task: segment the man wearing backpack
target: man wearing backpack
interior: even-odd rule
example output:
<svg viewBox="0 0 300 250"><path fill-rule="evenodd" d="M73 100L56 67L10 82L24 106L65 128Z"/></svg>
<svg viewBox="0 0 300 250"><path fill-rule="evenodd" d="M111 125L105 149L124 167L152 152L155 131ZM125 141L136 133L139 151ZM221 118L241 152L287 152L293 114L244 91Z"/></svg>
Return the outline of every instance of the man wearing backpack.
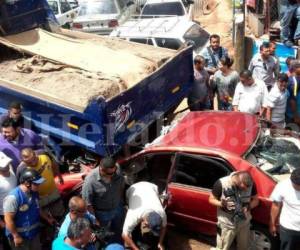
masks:
<svg viewBox="0 0 300 250"><path fill-rule="evenodd" d="M228 51L224 47L220 46L220 36L216 34L212 34L210 37L210 46L206 47L202 52L201 55L205 58L206 64L206 68L205 68L210 75L212 75L218 70L218 66L220 59L227 57L228 57Z"/></svg>

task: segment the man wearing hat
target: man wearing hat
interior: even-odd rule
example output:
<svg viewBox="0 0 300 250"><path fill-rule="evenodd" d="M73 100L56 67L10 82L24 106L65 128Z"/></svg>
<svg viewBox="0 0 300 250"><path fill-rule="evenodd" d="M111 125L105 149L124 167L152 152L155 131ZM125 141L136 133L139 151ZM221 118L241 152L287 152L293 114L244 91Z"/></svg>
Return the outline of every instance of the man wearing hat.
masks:
<svg viewBox="0 0 300 250"><path fill-rule="evenodd" d="M13 250L40 250L41 248L39 236L40 215L50 224L54 222L53 218L47 214L43 214L40 210L39 206L38 187L44 182L44 178L42 178L36 170L27 168L20 174L20 185L13 189L4 200L3 208L4 212L4 217L6 228L6 232L10 245Z"/></svg>
<svg viewBox="0 0 300 250"><path fill-rule="evenodd" d="M272 193L270 198L273 201L271 210L270 233L275 237L277 233L277 223L279 217L279 224L280 226L279 231L281 244L280 245L280 250L294 250L299 249L300 243L300 167L294 170L289 178L282 181L277 184Z"/></svg>
<svg viewBox="0 0 300 250"><path fill-rule="evenodd" d="M5 226L4 219L3 206L3 202L4 198L8 195L10 191L16 187L17 183L17 181L14 173L10 164L12 160L8 157L2 152L0 152L0 242L2 242L2 244L5 250L9 250L10 248L7 238L5 234Z"/></svg>
<svg viewBox="0 0 300 250"><path fill-rule="evenodd" d="M128 204L128 209L123 228L123 233L122 235L126 245L131 249L138 250L145 244L149 247L146 249L156 249L163 250L163 242L166 231L167 221L167 217L160 200L157 186L148 182L138 182L130 187L126 192L126 196Z"/></svg>

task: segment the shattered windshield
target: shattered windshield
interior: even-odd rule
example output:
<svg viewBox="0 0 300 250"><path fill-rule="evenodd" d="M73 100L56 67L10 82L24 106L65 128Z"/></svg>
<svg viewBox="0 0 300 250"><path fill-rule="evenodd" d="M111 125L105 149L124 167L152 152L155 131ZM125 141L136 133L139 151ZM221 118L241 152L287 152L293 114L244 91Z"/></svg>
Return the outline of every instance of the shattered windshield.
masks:
<svg viewBox="0 0 300 250"><path fill-rule="evenodd" d="M260 137L250 154L247 156L247 160L250 161L265 171L272 175L281 175L290 174L295 168L299 167L300 157L300 144L299 139L295 138L291 136L283 135L271 135L269 130L263 130Z"/></svg>

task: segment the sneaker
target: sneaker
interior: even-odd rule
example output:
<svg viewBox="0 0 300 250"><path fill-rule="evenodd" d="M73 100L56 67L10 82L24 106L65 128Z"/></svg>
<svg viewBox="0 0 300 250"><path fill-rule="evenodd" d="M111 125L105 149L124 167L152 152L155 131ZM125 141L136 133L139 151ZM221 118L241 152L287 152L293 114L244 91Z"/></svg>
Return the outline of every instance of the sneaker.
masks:
<svg viewBox="0 0 300 250"><path fill-rule="evenodd" d="M288 40L287 40L285 42L284 40L284 45L288 47L290 47L294 46L294 43L292 41Z"/></svg>

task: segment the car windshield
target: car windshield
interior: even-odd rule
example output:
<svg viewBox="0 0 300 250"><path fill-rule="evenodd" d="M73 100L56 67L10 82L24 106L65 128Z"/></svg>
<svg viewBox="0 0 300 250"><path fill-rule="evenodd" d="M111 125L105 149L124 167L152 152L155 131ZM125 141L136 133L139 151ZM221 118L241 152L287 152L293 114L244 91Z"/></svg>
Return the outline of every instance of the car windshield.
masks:
<svg viewBox="0 0 300 250"><path fill-rule="evenodd" d="M100 1L91 1L80 4L80 9L79 16L91 15L100 14L114 14L118 12L115 3L115 1L109 0L104 0Z"/></svg>
<svg viewBox="0 0 300 250"><path fill-rule="evenodd" d="M184 38L185 42L192 41L194 45L194 49L196 53L199 53L205 45L209 39L209 33L196 24L195 24L185 33Z"/></svg>
<svg viewBox="0 0 300 250"><path fill-rule="evenodd" d="M300 158L300 143L299 139L291 136L274 134L270 133L270 130L266 129L262 129L260 136L255 145L250 153L247 157L247 160L253 163L260 168L265 171L272 175L281 175L290 174L293 170L299 166Z"/></svg>
<svg viewBox="0 0 300 250"><path fill-rule="evenodd" d="M167 3L149 4L145 5L145 6L141 14L142 15L174 15L181 16L185 15L185 12L180 2L169 2Z"/></svg>

